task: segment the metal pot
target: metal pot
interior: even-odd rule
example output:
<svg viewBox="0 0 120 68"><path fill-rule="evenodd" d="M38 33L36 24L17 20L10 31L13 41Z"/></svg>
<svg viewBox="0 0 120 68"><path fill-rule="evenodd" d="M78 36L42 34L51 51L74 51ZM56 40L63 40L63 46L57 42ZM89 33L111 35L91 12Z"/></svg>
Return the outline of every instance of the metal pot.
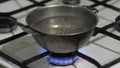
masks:
<svg viewBox="0 0 120 68"><path fill-rule="evenodd" d="M38 8L33 11L28 15L26 20L27 20L28 25L33 29L39 32L38 34L37 32L33 33L33 35L34 38L40 46L51 52L56 53L70 53L76 51L83 46L85 46L85 44L90 38L98 21L98 20L97 16L93 12L86 8L76 6L60 5L50 5L52 6L47 6Z"/></svg>

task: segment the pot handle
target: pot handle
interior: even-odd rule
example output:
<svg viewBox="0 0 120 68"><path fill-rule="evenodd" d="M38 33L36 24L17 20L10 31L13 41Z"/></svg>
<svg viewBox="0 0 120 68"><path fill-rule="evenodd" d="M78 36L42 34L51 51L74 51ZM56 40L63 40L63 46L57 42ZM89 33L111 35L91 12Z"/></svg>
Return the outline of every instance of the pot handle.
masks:
<svg viewBox="0 0 120 68"><path fill-rule="evenodd" d="M25 25L19 22L13 21L12 23L16 25L21 27L22 28L24 32L31 34L33 34L40 33L38 34L42 35L44 34L34 29L30 26L29 25ZM9 19L13 20L10 18L9 18Z"/></svg>
<svg viewBox="0 0 120 68"><path fill-rule="evenodd" d="M16 22L18 23L13 23L19 26L23 29L24 32L31 34L33 34L37 32L38 34L38 31L34 30L34 29L27 25L21 24L23 23Z"/></svg>
<svg viewBox="0 0 120 68"><path fill-rule="evenodd" d="M32 28L31 26L22 24L22 23L17 22L16 25L20 26L23 30L24 32L34 35L39 34L39 36L44 37L46 35Z"/></svg>
<svg viewBox="0 0 120 68"><path fill-rule="evenodd" d="M83 8L87 8L88 9L94 13L98 13L99 11L96 9L92 7L88 6L82 6Z"/></svg>

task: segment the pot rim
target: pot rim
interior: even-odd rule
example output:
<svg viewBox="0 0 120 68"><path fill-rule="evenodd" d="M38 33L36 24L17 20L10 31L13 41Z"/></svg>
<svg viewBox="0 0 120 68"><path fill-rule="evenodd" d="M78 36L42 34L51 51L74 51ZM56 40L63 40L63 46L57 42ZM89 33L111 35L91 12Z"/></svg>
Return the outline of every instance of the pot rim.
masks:
<svg viewBox="0 0 120 68"><path fill-rule="evenodd" d="M40 7L36 9L29 13L26 19L26 22L31 14L32 13L36 10L45 9L45 8L58 7L60 6L63 7L61 6L65 7L63 6L68 7L77 8L81 8L88 11L94 15L96 19L96 23L94 24L95 25L90 28L86 30L74 33L66 34L53 34L42 32L41 33L49 35L62 36L69 36L76 35L90 31L94 29L98 23L99 20L97 15L95 13L88 9L83 7L72 5L47 5L49 6ZM32 28L32 26L30 24L29 26ZM33 27L33 29L34 29L34 28ZM40 31L39 30L39 32L40 32Z"/></svg>

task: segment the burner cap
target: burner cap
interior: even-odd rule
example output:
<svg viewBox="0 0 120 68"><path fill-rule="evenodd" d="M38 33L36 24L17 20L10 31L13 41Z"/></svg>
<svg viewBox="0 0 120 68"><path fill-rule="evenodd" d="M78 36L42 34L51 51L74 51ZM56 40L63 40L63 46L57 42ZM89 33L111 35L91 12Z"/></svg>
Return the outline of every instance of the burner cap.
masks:
<svg viewBox="0 0 120 68"><path fill-rule="evenodd" d="M64 5L65 4L72 5L78 5L80 2L80 0L63 0Z"/></svg>
<svg viewBox="0 0 120 68"><path fill-rule="evenodd" d="M78 58L79 57L71 53L69 54L52 54L48 56L48 59L51 64L58 66L64 66L73 64Z"/></svg>
<svg viewBox="0 0 120 68"><path fill-rule="evenodd" d="M0 33L5 33L10 32L16 29L17 25L13 24L13 22L17 22L17 20L15 18L11 17L6 17L0 16Z"/></svg>

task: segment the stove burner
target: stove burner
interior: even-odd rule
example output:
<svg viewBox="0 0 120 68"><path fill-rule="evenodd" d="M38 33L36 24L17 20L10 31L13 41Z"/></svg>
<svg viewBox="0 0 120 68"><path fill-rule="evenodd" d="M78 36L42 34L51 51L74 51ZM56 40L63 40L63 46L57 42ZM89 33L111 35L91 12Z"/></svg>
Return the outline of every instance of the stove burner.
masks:
<svg viewBox="0 0 120 68"><path fill-rule="evenodd" d="M120 32L120 15L116 18L116 22L115 29Z"/></svg>
<svg viewBox="0 0 120 68"><path fill-rule="evenodd" d="M64 5L65 4L72 5L78 5L80 2L80 0L63 0Z"/></svg>
<svg viewBox="0 0 120 68"><path fill-rule="evenodd" d="M51 64L59 66L64 66L73 64L78 58L78 56L74 55L71 53L69 54L53 54L48 56L48 59Z"/></svg>
<svg viewBox="0 0 120 68"><path fill-rule="evenodd" d="M9 1L11 0L0 0L0 3L3 3Z"/></svg>
<svg viewBox="0 0 120 68"><path fill-rule="evenodd" d="M13 22L17 22L15 21L17 20L12 17L6 17L0 16L0 33L5 33L10 32L16 29L16 25L14 24L13 23Z"/></svg>
<svg viewBox="0 0 120 68"><path fill-rule="evenodd" d="M116 21L115 29L120 32L120 15L116 18L115 22Z"/></svg>

